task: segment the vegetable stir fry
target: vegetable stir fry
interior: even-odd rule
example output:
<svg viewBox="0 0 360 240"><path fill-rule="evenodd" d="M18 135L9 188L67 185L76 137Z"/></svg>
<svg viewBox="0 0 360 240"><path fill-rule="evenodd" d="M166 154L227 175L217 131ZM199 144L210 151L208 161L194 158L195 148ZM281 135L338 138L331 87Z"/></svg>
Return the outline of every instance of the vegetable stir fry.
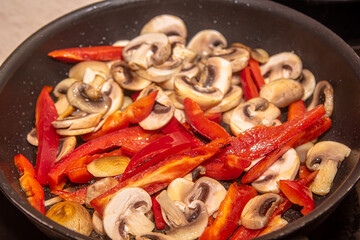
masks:
<svg viewBox="0 0 360 240"><path fill-rule="evenodd" d="M300 209L297 216L307 215L315 208L313 194L324 195L329 193L339 165L352 151L342 143L316 140L330 128L333 109L333 88L328 81L316 81L310 70L304 69L301 59L294 52L283 52L270 56L265 50L236 43L229 44L220 32L210 29L200 31L187 42L187 30L183 21L176 16L160 15L151 19L134 39L117 41L113 46L101 46L55 50L47 55L57 60L76 63L69 69L68 77L59 82L55 87L45 86L39 95L36 105L36 126L28 135L28 142L39 148L35 167L22 155L15 156L14 161L20 173L20 184L32 206L56 222L85 235L106 236L112 239L205 239L234 240L255 238L281 228L295 220L282 217L290 210ZM54 196L45 201L44 188L49 188ZM287 119L280 115L287 110Z"/></svg>

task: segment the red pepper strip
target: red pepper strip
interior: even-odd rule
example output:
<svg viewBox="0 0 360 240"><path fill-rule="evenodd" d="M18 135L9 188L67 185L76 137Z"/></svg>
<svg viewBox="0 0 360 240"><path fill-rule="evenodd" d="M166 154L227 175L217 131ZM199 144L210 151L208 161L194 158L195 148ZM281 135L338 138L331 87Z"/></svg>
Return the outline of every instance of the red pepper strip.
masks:
<svg viewBox="0 0 360 240"><path fill-rule="evenodd" d="M14 158L15 165L18 169L21 175L20 180L19 178L21 188L25 191L27 198L28 201L32 207L33 207L42 213L45 214L45 203L44 205L45 196L44 191L41 185L35 178L35 171L32 165L28 159L24 156L21 154L17 154Z"/></svg>
<svg viewBox="0 0 360 240"><path fill-rule="evenodd" d="M121 60L123 59L122 54L123 47L109 46L95 46L93 47L71 48L56 50L49 53L48 52L48 56L64 62L76 62L90 60L102 61Z"/></svg>
<svg viewBox="0 0 360 240"><path fill-rule="evenodd" d="M288 108L288 117L287 115L288 121L296 118L305 114L306 110L306 106L303 100L298 100L298 101L291 103Z"/></svg>
<svg viewBox="0 0 360 240"><path fill-rule="evenodd" d="M48 174L51 168L54 166L58 149L59 137L51 123L57 119L58 115L56 110L55 105L48 92L52 88L44 87L41 92L37 100L35 113L36 117L36 129L38 141L38 148L37 159L35 168L36 176L37 180L43 185L48 185Z"/></svg>
<svg viewBox="0 0 360 240"><path fill-rule="evenodd" d="M96 159L109 156L119 156L123 155L122 150L123 149L119 148L110 152L101 154L96 154L91 156L87 155L76 160L69 164L69 165L66 169L66 174L70 180L71 182L78 183L87 183L96 177L89 173L87 169L87 165Z"/></svg>
<svg viewBox="0 0 360 240"><path fill-rule="evenodd" d="M217 139L203 146L174 155L170 156L163 161L127 179L108 191L99 196L91 201L91 204L94 208L101 215L106 204L113 194L124 187L141 187L151 195L159 191L168 185L174 179L184 176L203 162L212 156L222 147L229 142L225 139Z"/></svg>
<svg viewBox="0 0 360 240"><path fill-rule="evenodd" d="M55 190L50 192L59 196L63 199L67 201L71 201L76 202L80 204L85 204L86 193L87 191L87 187L84 187L80 189L73 192L68 192L61 190Z"/></svg>
<svg viewBox="0 0 360 240"><path fill-rule="evenodd" d="M139 96L141 91L138 91L134 92L131 96L132 100L135 101L137 100L138 96Z"/></svg>
<svg viewBox="0 0 360 240"><path fill-rule="evenodd" d="M246 228L245 227L241 225L235 232L231 238L229 239L232 240L247 240L256 238L260 233L262 231L258 230L254 230Z"/></svg>
<svg viewBox="0 0 360 240"><path fill-rule="evenodd" d="M304 185L296 181L290 180L280 180L279 183L280 189L284 194L293 204L297 204L298 205L303 206L301 212L303 215L307 215L309 213L315 208L315 204L313 198L312 192Z"/></svg>
<svg viewBox="0 0 360 240"><path fill-rule="evenodd" d="M225 240L229 238L233 233L239 225L239 223L243 209L247 202L254 197L258 195L254 187L246 185L238 185L235 181L229 188L225 198L220 205L217 215L214 222L211 226L206 228L202 235L200 236L199 240L209 240L207 239L216 240Z"/></svg>
<svg viewBox="0 0 360 240"><path fill-rule="evenodd" d="M126 116L126 112L117 111L108 117L107 117L103 125L98 131L86 134L81 137L85 141L89 141L91 140L112 132L122 129L126 128L129 126L129 122Z"/></svg>
<svg viewBox="0 0 360 240"><path fill-rule="evenodd" d="M251 76L250 67L245 67L241 72L241 76L240 80L241 86L243 90L244 94L244 97L245 101L257 97L259 97L259 94L256 86Z"/></svg>
<svg viewBox="0 0 360 240"><path fill-rule="evenodd" d="M153 108L158 91L158 90L152 92L146 96L135 101L127 107L125 112L127 118L130 123L134 123L134 124L138 123L146 118L151 112Z"/></svg>
<svg viewBox="0 0 360 240"><path fill-rule="evenodd" d="M175 154L185 150L190 149L191 144L189 140L180 132L174 132L158 139L145 147L135 154L129 163L126 169L123 174L121 181L123 181L136 174L164 160L167 156Z"/></svg>
<svg viewBox="0 0 360 240"><path fill-rule="evenodd" d="M221 124L222 118L222 114L221 112L219 113L205 113L205 115L204 116L211 121L212 121L218 124Z"/></svg>
<svg viewBox="0 0 360 240"><path fill-rule="evenodd" d="M299 178L304 178L311 174L312 172L309 170L308 169L306 166L307 165L300 165L299 172Z"/></svg>
<svg viewBox="0 0 360 240"><path fill-rule="evenodd" d="M61 190L66 182L66 168L74 161L84 156L93 154L102 153L115 148L120 147L126 151L131 153L135 153L141 149L148 144L154 141L163 135L152 131L144 131L140 126L130 127L131 128L122 129L112 133L107 134L98 138L92 140L82 145L75 149L54 166L49 173L49 183L51 190Z"/></svg>
<svg viewBox="0 0 360 240"><path fill-rule="evenodd" d="M194 136L174 117L169 121L169 123L168 124L164 126L161 130L163 133L168 134L176 132L181 132L190 142L191 140L191 146L192 148L196 148L201 146L205 144L204 143Z"/></svg>
<svg viewBox="0 0 360 240"><path fill-rule="evenodd" d="M160 205L156 199L156 196L159 194L156 194L151 198L152 202L152 206L155 222L156 228L160 230L164 229L167 225L163 218L161 210L161 206Z"/></svg>
<svg viewBox="0 0 360 240"><path fill-rule="evenodd" d="M218 124L208 119L204 116L204 113L196 102L189 98L185 98L184 101L185 113L188 120L192 127L198 132L204 136L212 140L219 138L229 138L230 136L228 132L222 127Z"/></svg>
<svg viewBox="0 0 360 240"><path fill-rule="evenodd" d="M248 62L250 69L252 78L257 87L258 91L265 85L265 82L260 70L259 65L259 63L255 60L251 58L250 57L249 64Z"/></svg>
<svg viewBox="0 0 360 240"><path fill-rule="evenodd" d="M295 147L312 140L316 138L322 134L330 128L331 124L331 120L327 117L323 117L304 131L298 134L289 141L283 146L273 151L261 160L250 169L242 178L242 183L248 183L252 182L258 178L262 174L279 158L288 150L293 147Z"/></svg>

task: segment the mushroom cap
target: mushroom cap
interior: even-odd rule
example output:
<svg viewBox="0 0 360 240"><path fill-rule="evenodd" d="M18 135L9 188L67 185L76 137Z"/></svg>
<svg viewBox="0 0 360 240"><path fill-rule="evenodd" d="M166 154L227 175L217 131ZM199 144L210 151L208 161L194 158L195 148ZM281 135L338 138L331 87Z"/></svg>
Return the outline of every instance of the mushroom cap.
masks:
<svg viewBox="0 0 360 240"><path fill-rule="evenodd" d="M110 70L108 66L105 62L95 61L84 61L78 63L72 67L69 71L69 78L73 78L78 80L83 81L86 72L90 70L91 70L93 74L99 75L103 77L106 81L110 76Z"/></svg>
<svg viewBox="0 0 360 240"><path fill-rule="evenodd" d="M226 112L236 107L240 104L242 100L242 96L243 92L241 87L235 85L231 85L229 89L222 100L219 104L211 108L206 111L208 113L213 113Z"/></svg>
<svg viewBox="0 0 360 240"><path fill-rule="evenodd" d="M187 38L187 30L185 24L182 19L178 17L173 15L163 14L164 15L160 15L156 16L144 25L142 29L140 34L153 33L162 33L168 36L179 36L185 39Z"/></svg>
<svg viewBox="0 0 360 240"><path fill-rule="evenodd" d="M240 47L231 47L227 49L215 49L210 55L210 56L215 57L220 57L230 62L232 68L232 72L236 72L240 71L247 66L248 62L250 58L250 54L248 50L244 48Z"/></svg>
<svg viewBox="0 0 360 240"><path fill-rule="evenodd" d="M53 93L55 96L55 97L59 98L64 95L66 95L68 90L73 83L77 81L79 81L79 79L71 78L66 78L59 82L55 87L53 91Z"/></svg>
<svg viewBox="0 0 360 240"><path fill-rule="evenodd" d="M295 149L297 153L301 164L304 164L306 160L308 151L314 146L314 143L312 142L308 142L306 143L305 143L296 147L295 148Z"/></svg>
<svg viewBox="0 0 360 240"><path fill-rule="evenodd" d="M189 49L197 53L202 56L205 56L209 54L213 51L213 49L217 47L224 48L227 46L227 41L225 37L219 32L215 30L210 29L206 29L199 32L194 36L192 38L189 42L187 46Z"/></svg>
<svg viewBox="0 0 360 240"><path fill-rule="evenodd" d="M168 185L167 189L167 193L169 197L172 201L179 201L184 202L185 197L187 196L193 187L195 183L191 181L187 180L183 178L176 178Z"/></svg>
<svg viewBox="0 0 360 240"><path fill-rule="evenodd" d="M107 177L93 183L87 187L86 195L85 200L86 207L91 208L92 208L92 205L90 203L90 201L115 186L119 183L118 181L111 177Z"/></svg>

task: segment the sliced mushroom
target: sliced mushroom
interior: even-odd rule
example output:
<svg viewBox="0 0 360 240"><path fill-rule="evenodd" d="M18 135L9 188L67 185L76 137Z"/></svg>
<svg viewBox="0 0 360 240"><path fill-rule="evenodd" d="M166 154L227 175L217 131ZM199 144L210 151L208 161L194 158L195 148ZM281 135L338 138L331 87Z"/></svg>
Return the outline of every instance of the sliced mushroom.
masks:
<svg viewBox="0 0 360 240"><path fill-rule="evenodd" d="M223 201L225 197L227 192L223 185L214 179L207 177L200 177L196 182L193 188L189 194L188 194L184 200L184 203L188 205L194 201L199 200L205 203L207 210L208 214L211 215L216 211L217 211L219 207L221 202Z"/></svg>
<svg viewBox="0 0 360 240"><path fill-rule="evenodd" d="M199 32L194 36L192 38L186 47L192 50L202 56L206 56L210 54L213 50L213 49L218 47L221 48L226 48L227 44L227 41L225 37L219 32L215 30L207 29L209 30L203 30Z"/></svg>
<svg viewBox="0 0 360 240"><path fill-rule="evenodd" d="M302 73L300 77L299 81L302 85L304 89L304 94L302 98L303 101L307 100L313 93L316 85L316 82L315 77L312 72L307 69L303 69Z"/></svg>
<svg viewBox="0 0 360 240"><path fill-rule="evenodd" d="M32 128L32 129L27 135L27 140L30 144L34 146L38 146L38 139L37 137L36 128Z"/></svg>
<svg viewBox="0 0 360 240"><path fill-rule="evenodd" d="M71 106L68 100L66 95L60 95L55 103L55 107L57 111L58 115L58 120L60 120L70 115L75 109L73 106Z"/></svg>
<svg viewBox="0 0 360 240"><path fill-rule="evenodd" d="M141 188L129 187L128 188L124 188L115 193L105 207L103 214L103 225L106 233L111 239L118 240L123 240L128 239L128 233L138 236L153 230L156 225L144 215L151 210L152 205L151 198L147 192Z"/></svg>
<svg viewBox="0 0 360 240"><path fill-rule="evenodd" d="M241 214L241 224L245 227L249 229L255 229L253 230L264 228L268 222L270 216L281 202L282 202L283 198L279 195L274 193L264 193L266 194L259 195L249 200L245 206Z"/></svg>
<svg viewBox="0 0 360 240"><path fill-rule="evenodd" d="M170 236L160 233L152 232L148 232L150 233L146 233L136 238L136 240L176 240L176 239Z"/></svg>
<svg viewBox="0 0 360 240"><path fill-rule="evenodd" d="M214 113L225 112L230 110L234 108L240 104L242 100L242 89L238 86L234 85L233 84L225 95L221 102L217 105L211 108L206 111L208 113Z"/></svg>
<svg viewBox="0 0 360 240"><path fill-rule="evenodd" d="M280 116L280 110L274 105L263 98L253 98L244 103L240 104L233 112L230 119L230 127L233 134L237 136L241 132L249 128L251 128L257 125L264 125L269 126L274 124L274 120Z"/></svg>
<svg viewBox="0 0 360 240"><path fill-rule="evenodd" d="M176 178L169 184L167 189L167 193L169 197L172 201L177 201L184 202L185 197L187 196L192 189L195 183L184 178Z"/></svg>
<svg viewBox="0 0 360 240"><path fill-rule="evenodd" d="M88 114L84 116L73 117L69 117L61 120L56 120L52 122L52 125L57 129L62 129L75 130L89 128L93 127L97 125L101 119L102 115L101 113L91 113L93 114Z"/></svg>
<svg viewBox="0 0 360 240"><path fill-rule="evenodd" d="M188 77L189 78L194 78L199 75L200 70L197 64L191 63L186 63L182 65L182 67L180 71L177 75L184 75ZM175 76L170 79L166 81L159 83L159 86L163 89L170 90L174 90L174 82Z"/></svg>
<svg viewBox="0 0 360 240"><path fill-rule="evenodd" d="M130 41L128 40L122 39L124 40L118 40L112 44L113 46L124 47L128 44L129 44Z"/></svg>
<svg viewBox="0 0 360 240"><path fill-rule="evenodd" d="M297 153L301 164L304 164L306 160L308 151L314 146L314 143L310 142L308 142L306 143L301 145L295 148L295 149Z"/></svg>
<svg viewBox="0 0 360 240"><path fill-rule="evenodd" d="M95 232L102 236L105 235L105 231L104 231L102 218L98 212L96 210L93 214L92 219L93 228Z"/></svg>
<svg viewBox="0 0 360 240"><path fill-rule="evenodd" d="M175 118L181 123L185 123L187 121L185 112L184 110L175 108L174 115Z"/></svg>
<svg viewBox="0 0 360 240"><path fill-rule="evenodd" d="M299 169L300 163L298 156L295 150L291 148L272 165L258 178L252 182L252 185L258 192L263 193L270 192L275 193L279 193L280 191L278 183L279 180L294 180L297 173Z"/></svg>
<svg viewBox="0 0 360 240"><path fill-rule="evenodd" d="M66 96L68 90L73 83L77 81L81 80L83 79L67 78L58 83L55 87L53 91L54 96L58 98L65 95Z"/></svg>
<svg viewBox="0 0 360 240"><path fill-rule="evenodd" d="M108 156L106 157L98 158L87 165L87 169L89 173L96 177L109 177L118 175L122 174L125 170L130 161L129 157L123 156Z"/></svg>
<svg viewBox="0 0 360 240"><path fill-rule="evenodd" d="M261 89L259 95L261 97L266 99L277 107L282 108L287 106L296 101L301 99L304 94L304 89L302 85L298 82L294 80L288 79L279 79L272 81L269 83L264 85Z"/></svg>
<svg viewBox="0 0 360 240"><path fill-rule="evenodd" d="M101 91L105 94L111 99L111 103L110 107L106 113L103 117L104 118L108 117L109 116L119 109L123 104L124 95L122 90L118 84L112 79L108 79L104 85L103 86Z"/></svg>
<svg viewBox="0 0 360 240"><path fill-rule="evenodd" d="M309 150L306 161L306 165L309 170L314 171L319 170L319 171L309 189L314 193L320 195L326 195L330 190L332 183L337 171L339 165L344 159L350 155L351 149L345 145L337 142L331 141L323 141L315 144L314 147Z"/></svg>
<svg viewBox="0 0 360 240"><path fill-rule="evenodd" d="M252 58L258 62L262 64L266 64L264 63L268 62L269 58L269 54L263 49L260 48L250 49L250 54L251 58Z"/></svg>
<svg viewBox="0 0 360 240"><path fill-rule="evenodd" d="M232 48L224 49L215 49L210 55L210 56L215 57L220 57L225 59L231 63L232 72L236 72L240 71L247 66L248 62L250 58L250 53L246 49L238 47L230 47Z"/></svg>
<svg viewBox="0 0 360 240"><path fill-rule="evenodd" d="M123 111L125 111L127 107L133 103L133 102L132 98L128 96L124 96L123 105L122 105L120 110Z"/></svg>
<svg viewBox="0 0 360 240"><path fill-rule="evenodd" d="M60 161L61 159L73 150L75 149L77 142L76 137L72 136L71 136L62 138L59 139L58 152L56 158L56 162Z"/></svg>
<svg viewBox="0 0 360 240"><path fill-rule="evenodd" d="M134 70L141 69L146 69L154 65L160 65L167 61L171 54L171 46L169 41L166 35L162 33L148 33L139 36L131 40L131 41L123 50L123 56L125 60L129 65L130 68Z"/></svg>
<svg viewBox="0 0 360 240"><path fill-rule="evenodd" d="M106 80L110 77L110 70L106 63L98 61L84 61L79 63L78 63L72 67L69 71L69 78L73 78L88 83L92 82L95 76L100 76ZM85 73L87 75L84 80Z"/></svg>
<svg viewBox="0 0 360 240"><path fill-rule="evenodd" d="M90 203L90 201L110 189L119 184L119 182L113 178L111 177L107 177L93 183L87 187L85 201L86 207L91 208L92 208L92 205Z"/></svg>
<svg viewBox="0 0 360 240"><path fill-rule="evenodd" d="M164 92L168 97L173 104L176 109L180 109L183 110L184 108L183 102L182 104L181 102L177 100L175 91L173 91L167 90L169 91L164 91Z"/></svg>
<svg viewBox="0 0 360 240"><path fill-rule="evenodd" d="M140 34L153 33L162 33L168 36L179 36L182 38L186 39L187 37L187 30L185 24L182 19L178 17L173 15L164 14L155 17L150 20L149 22L144 25L142 29Z"/></svg>
<svg viewBox="0 0 360 240"><path fill-rule="evenodd" d="M321 81L316 84L316 86L314 92L313 98L310 104L307 108L308 112L314 108L318 105L321 104L320 102L322 98L322 95L324 95L324 102L323 102L326 113L325 116L329 117L332 115L334 103L333 104L334 92L332 85L327 81Z"/></svg>
<svg viewBox="0 0 360 240"><path fill-rule="evenodd" d="M94 131L95 129L95 127L89 127L91 128L75 129L57 129L56 132L58 135L63 136L76 136L86 134Z"/></svg>
<svg viewBox="0 0 360 240"><path fill-rule="evenodd" d="M222 121L227 124L230 125L230 121L231 117L232 114L235 109L232 109L228 111L222 113Z"/></svg>
<svg viewBox="0 0 360 240"><path fill-rule="evenodd" d="M272 232L280 229L284 227L288 224L288 221L287 221L280 216L281 215L276 215L275 217L270 220L266 226L261 232L258 236L260 236L271 233Z"/></svg>
<svg viewBox="0 0 360 240"><path fill-rule="evenodd" d="M300 58L296 54L289 52L281 52L270 57L267 63L261 66L260 67L261 73L264 77L265 83L268 83L274 80L284 78L294 79L298 79L301 74L302 70L302 63Z"/></svg>

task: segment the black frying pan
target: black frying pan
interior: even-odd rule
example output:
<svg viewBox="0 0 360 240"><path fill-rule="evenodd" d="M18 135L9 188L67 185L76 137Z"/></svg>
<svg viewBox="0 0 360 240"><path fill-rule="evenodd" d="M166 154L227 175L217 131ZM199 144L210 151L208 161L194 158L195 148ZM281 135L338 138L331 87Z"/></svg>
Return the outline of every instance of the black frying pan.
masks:
<svg viewBox="0 0 360 240"><path fill-rule="evenodd" d="M19 176L13 164L13 156L20 152L30 159L36 159L36 149L26 142L26 134L34 124L34 111L36 98L44 85L54 85L65 77L71 65L54 61L45 55L52 50L69 47L110 44L119 39L130 39L138 35L141 27L154 16L165 13L177 15L185 21L190 36L205 28L217 29L225 35L230 43L239 42L252 47L262 47L272 54L283 51L294 51L303 60L304 66L312 71L318 80L330 80L335 90L335 109L332 117L333 121L332 128L321 138L342 142L353 149L351 156L341 165L330 194L326 197L316 198L316 208L313 212L282 229L260 239L283 238L292 234L306 234L325 218L359 179L360 170L359 155L360 143L359 139L360 107L360 62L353 50L337 36L319 23L295 11L272 2L256 0L236 0L232 1L218 0L207 1L201 0L177 0L137 1L125 0L102 2L72 13L48 25L26 40L4 63L0 71L0 176L1 188L4 194L45 233L54 238L63 238L86 239L85 237L69 230L51 221L32 208L27 202L24 194L20 189L18 181Z"/></svg>

